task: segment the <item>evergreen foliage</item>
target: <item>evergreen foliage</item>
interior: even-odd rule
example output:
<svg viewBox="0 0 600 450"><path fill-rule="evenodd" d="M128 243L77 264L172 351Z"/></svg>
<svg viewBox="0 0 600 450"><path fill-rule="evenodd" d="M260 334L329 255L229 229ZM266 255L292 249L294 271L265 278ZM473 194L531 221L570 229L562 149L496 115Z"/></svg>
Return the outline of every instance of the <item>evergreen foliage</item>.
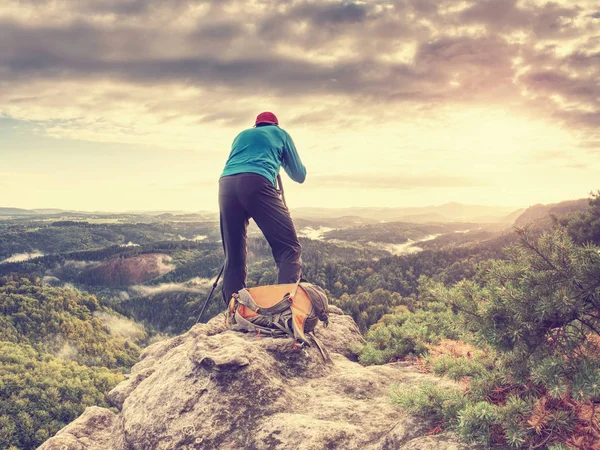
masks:
<svg viewBox="0 0 600 450"><path fill-rule="evenodd" d="M160 292L149 296L138 297L123 301L116 307L119 312L135 317L136 321L141 322L158 331L175 335L180 334L190 329L196 322L201 309L209 293L183 290L177 290ZM223 311L225 307L222 297L221 290L217 288L208 306L201 319L205 322Z"/></svg>
<svg viewBox="0 0 600 450"><path fill-rule="evenodd" d="M137 344L118 334L111 334L110 329L102 320L95 317L93 313L103 311L96 297L71 288L61 288L45 286L37 278L17 277L0 277L0 341L29 345L44 353L63 354L83 365L90 366L98 366L126 370L136 363L140 350Z"/></svg>
<svg viewBox="0 0 600 450"><path fill-rule="evenodd" d="M589 207L584 211L573 214L565 218L557 219L556 223L565 227L570 235L576 243L582 244L589 243L600 245L600 190L590 196L589 203Z"/></svg>
<svg viewBox="0 0 600 450"><path fill-rule="evenodd" d="M467 400L462 391L457 388L454 389L447 386L441 386L428 382L423 382L418 389L404 385L396 385L392 391L392 401L408 411L426 416L435 421L445 423L451 423L455 422L459 412L463 410L467 404Z"/></svg>
<svg viewBox="0 0 600 450"><path fill-rule="evenodd" d="M125 245L131 242L140 245L145 245L168 240L179 241L179 236L188 239L192 239L199 235L208 236L218 240L219 232L217 222L162 222L142 223L138 221L130 223L118 223L118 218L114 218L115 223L90 223L78 221L66 221L48 222L44 220L19 221L0 223L0 261L13 254L18 253L30 252L36 249L45 254L61 254L87 250L99 250L113 246Z"/></svg>
<svg viewBox="0 0 600 450"><path fill-rule="evenodd" d="M402 306L406 309L414 307L415 302L414 298L402 298L398 293L388 291L380 288L370 292L364 292L353 295L343 294L340 299L335 302L345 313L354 316L360 329L364 332L372 325L376 323L382 316L392 310Z"/></svg>
<svg viewBox="0 0 600 450"><path fill-rule="evenodd" d="M480 359L481 365L463 356L428 357L425 362L436 374L445 374L457 379L466 376L470 378L463 402L459 408L445 395L429 385L417 391L396 393L395 400L402 406L414 411L427 414L454 429L467 441L489 444L506 443L514 447L530 446L535 448L566 443L577 448L589 448L600 439L600 415L594 407L600 400L600 249L590 244L577 245L564 229L557 229L538 238L524 229L517 229L519 241L507 249L508 261L489 260L472 280L464 280L449 288L439 284L430 286L430 293L456 313L453 327L465 329L463 336L487 352L491 357ZM362 358L371 357L374 335L369 337ZM391 352L400 345L392 340L380 351ZM372 330L385 325L383 318ZM407 339L407 335L397 335L397 339Z"/></svg>
<svg viewBox="0 0 600 450"><path fill-rule="evenodd" d="M536 241L524 230L519 230L520 243L508 249L511 261L489 261L481 285L471 281L462 281L450 290L440 287L437 293L441 299L459 310L467 327L474 331L478 342L496 349L502 356L500 360L506 370L510 371L511 381L519 383L533 382L546 385L553 396L558 397L567 391L584 393L584 398L594 394L584 380L593 381L595 372L600 366L600 361L593 354L592 336L598 335L600 316L600 255L597 246L576 246L566 233L559 230L544 235Z"/></svg>
<svg viewBox="0 0 600 450"><path fill-rule="evenodd" d="M418 356L426 354L430 345L438 344L442 339L460 340L463 334L460 328L456 326L458 317L448 306L435 300L428 292L432 285L432 281L423 276L418 295L419 301L415 300L411 303L403 299L405 304L397 307L392 313L384 315L377 323L370 328L366 335L366 344L361 350L360 361L364 364L380 364L402 359L407 356Z"/></svg>
<svg viewBox="0 0 600 450"><path fill-rule="evenodd" d="M57 288L44 285L37 277L12 276L0 278L0 448L34 449L81 414L86 407L92 405L105 406L104 395L124 378L123 374L137 361L140 350L139 344L146 344L146 334L136 329L136 338L112 332L110 320L124 321L109 310L100 306L95 296L70 288Z"/></svg>
<svg viewBox="0 0 600 450"><path fill-rule="evenodd" d="M0 448L34 449L80 415L87 406L95 405L107 407L103 395L124 379L123 375L105 368L88 367L47 354L43 354L29 345L0 341Z"/></svg>
<svg viewBox="0 0 600 450"><path fill-rule="evenodd" d="M425 384L421 389L395 390L394 399L399 405L437 420L441 426L455 429L465 440L488 445L502 443L515 447L588 448L599 436L600 425L595 405L600 401L600 291L600 256L596 245L600 245L600 192L593 194L586 211L544 221L543 226L499 236L485 230L442 237L425 243L423 253L395 256L357 241L399 242L440 231L434 226L412 231L407 224L388 224L331 232L331 236L353 239L345 243L302 239L305 278L325 288L332 302L351 315L366 334L366 343L360 351L361 363L380 364L404 358L418 358L421 368L462 383L462 388ZM200 234L218 240L216 222L90 223L72 220L51 221L0 221L0 260L15 253L37 250L51 254L28 261L0 264L0 281L0 448L34 448L92 404L103 405L103 396L135 362L147 335L129 338L113 333L100 315L114 312L107 305L162 331L179 334L193 325L206 294L189 288L191 278L214 278L223 262L221 243L191 241ZM162 283L178 283L181 289L136 296L126 281L109 286L102 279L104 267L120 267L128 260L151 254L169 255L174 269L158 277L149 272L145 286L158 288ZM264 238L248 239L249 286L275 283L277 274L269 246ZM75 281L78 287L101 294L102 298L70 288L49 287L34 276L52 275L58 284ZM224 308L218 289L203 322ZM452 342L468 347L468 352L449 349ZM553 223L557 230L540 236ZM140 246L124 247L130 240Z"/></svg>
<svg viewBox="0 0 600 450"><path fill-rule="evenodd" d="M458 356L443 354L438 356L430 356L426 357L425 362L432 372L438 375L445 375L454 380L459 381L465 377L482 376L488 369L485 359L462 356Z"/></svg>

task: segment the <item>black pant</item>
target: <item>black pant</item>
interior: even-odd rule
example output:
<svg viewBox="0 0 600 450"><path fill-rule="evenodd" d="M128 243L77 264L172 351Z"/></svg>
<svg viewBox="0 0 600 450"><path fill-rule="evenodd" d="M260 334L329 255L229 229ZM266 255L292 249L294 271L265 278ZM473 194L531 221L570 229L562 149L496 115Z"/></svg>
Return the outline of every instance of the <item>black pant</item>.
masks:
<svg viewBox="0 0 600 450"><path fill-rule="evenodd" d="M302 266L301 249L290 214L272 183L263 176L252 173L243 173L235 175L222 177L219 182L220 227L225 256L225 265L222 291L224 300L227 304L231 298L232 294L246 287L247 226L250 218L254 220L265 236L272 249L272 253L278 268L278 283L295 283L300 276Z"/></svg>

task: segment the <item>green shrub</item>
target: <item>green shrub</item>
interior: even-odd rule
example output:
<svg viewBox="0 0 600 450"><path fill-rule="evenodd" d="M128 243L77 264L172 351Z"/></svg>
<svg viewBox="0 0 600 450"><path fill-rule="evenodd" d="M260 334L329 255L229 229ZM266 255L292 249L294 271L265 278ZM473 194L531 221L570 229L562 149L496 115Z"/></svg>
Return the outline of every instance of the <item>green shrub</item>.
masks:
<svg viewBox="0 0 600 450"><path fill-rule="evenodd" d="M18 448L25 450L36 448L59 430L78 417L90 405L106 406L104 395L124 378L123 374L137 361L140 349L135 341L147 339L143 330L101 306L95 296L74 289L47 287L35 278L11 276L0 278L0 449ZM123 335L124 326L129 331L130 324L135 332L133 340Z"/></svg>
<svg viewBox="0 0 600 450"><path fill-rule="evenodd" d="M458 412L458 423L456 428L460 436L468 442L474 442L489 445L492 443L492 432L494 427L501 424L501 414L497 406L486 402L479 402L472 404L468 404Z"/></svg>
<svg viewBox="0 0 600 450"><path fill-rule="evenodd" d="M0 342L0 448L8 448L12 445L21 449L34 449L81 414L87 406L96 405L106 407L105 394L117 384L124 379L123 375L105 368L87 367L49 355L43 355L29 345L4 342Z"/></svg>
<svg viewBox="0 0 600 450"><path fill-rule="evenodd" d="M137 362L141 350L136 342L118 333L112 333L110 327L110 319L118 319L114 313L100 306L96 297L85 292L70 288L44 286L38 278L14 277L0 277L0 341L19 343L30 345L41 352L64 356L83 365L105 367L126 371ZM147 338L145 333L141 327L138 342ZM103 321L98 317L106 317L109 321ZM109 317L107 313L114 315Z"/></svg>
<svg viewBox="0 0 600 450"><path fill-rule="evenodd" d="M432 303L428 309L418 310L414 313L407 310L400 310L395 313L384 315L377 324L371 327L366 336L366 344L363 348L359 360L364 364L380 364L400 359L409 356L420 356L427 353L427 345L439 343L440 339L459 339L462 335L461 331L456 327L458 316L439 303Z"/></svg>
<svg viewBox="0 0 600 450"><path fill-rule="evenodd" d="M571 448L566 445L562 443L557 443L559 444L555 444L548 447L548 450L571 450Z"/></svg>
<svg viewBox="0 0 600 450"><path fill-rule="evenodd" d="M458 379L464 376L471 377L468 392L459 398L439 388L425 386L419 390L409 389L395 391L393 398L397 404L414 412L425 413L452 425L465 441L486 444L506 443L513 447L531 446L537 448L549 446L558 450L565 447L557 444L570 439L581 443L581 448L589 448L600 439L599 431L583 432L590 427L585 406L598 401L600 391L600 249L592 245L576 246L564 230L555 230L538 238L523 229L517 230L519 242L506 250L509 261L487 261L473 281L462 281L450 288L440 284L430 285L431 293L439 302L448 306L447 312L458 314L447 325L462 328L461 335L468 341L484 348L490 356L484 359L445 355L428 357L427 361L434 373ZM425 310L409 316L384 317L369 333L364 353L377 348L385 357L385 351L400 345L394 340L412 338L415 342L432 343L436 337L453 336L443 325L435 327L431 317L426 320L427 314Z"/></svg>
<svg viewBox="0 0 600 450"><path fill-rule="evenodd" d="M464 356L458 357L450 355L441 355L433 357L426 357L426 363L437 376L445 375L454 380L459 380L467 376L477 376L482 374L488 370L488 368L485 360L479 359L471 359Z"/></svg>
<svg viewBox="0 0 600 450"><path fill-rule="evenodd" d="M458 414L468 405L468 400L462 391L457 388L453 389L446 386L439 386L430 382L423 382L420 386L416 388L412 386L402 385L396 385L392 387L392 401L399 406L407 411L425 416L429 419L450 424L456 421Z"/></svg>

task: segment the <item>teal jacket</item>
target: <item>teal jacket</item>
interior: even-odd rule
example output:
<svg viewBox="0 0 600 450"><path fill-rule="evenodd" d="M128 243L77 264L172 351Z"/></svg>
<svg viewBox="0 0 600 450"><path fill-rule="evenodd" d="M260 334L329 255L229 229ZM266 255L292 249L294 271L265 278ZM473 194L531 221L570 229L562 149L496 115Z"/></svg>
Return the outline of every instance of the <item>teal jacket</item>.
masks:
<svg viewBox="0 0 600 450"><path fill-rule="evenodd" d="M242 131L233 141L232 148L221 177L243 173L255 173L263 176L276 185L276 178L282 166L291 179L299 183L303 183L306 177L306 169L301 161L291 137L287 132L276 125L261 125Z"/></svg>

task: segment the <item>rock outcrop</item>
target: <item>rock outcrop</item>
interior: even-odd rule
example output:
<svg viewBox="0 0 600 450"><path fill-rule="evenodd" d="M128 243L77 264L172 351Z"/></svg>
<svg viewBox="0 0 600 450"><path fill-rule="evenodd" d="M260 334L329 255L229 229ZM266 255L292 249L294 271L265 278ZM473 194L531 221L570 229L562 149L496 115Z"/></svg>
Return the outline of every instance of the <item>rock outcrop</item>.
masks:
<svg viewBox="0 0 600 450"><path fill-rule="evenodd" d="M199 324L183 335L147 347L128 379L109 393L109 401L119 412L97 407L88 408L79 418L41 446L42 450L268 449L422 449L448 450L470 448L448 433L427 436L427 432L433 425L421 419L407 415L390 402L389 387L395 383L418 384L429 376L404 363L365 367L352 360L352 346L363 340L351 316L332 314L330 327L317 327L316 333L332 353L333 365L325 365L317 349L294 350L292 340L265 338L226 330L222 315L205 324Z"/></svg>

